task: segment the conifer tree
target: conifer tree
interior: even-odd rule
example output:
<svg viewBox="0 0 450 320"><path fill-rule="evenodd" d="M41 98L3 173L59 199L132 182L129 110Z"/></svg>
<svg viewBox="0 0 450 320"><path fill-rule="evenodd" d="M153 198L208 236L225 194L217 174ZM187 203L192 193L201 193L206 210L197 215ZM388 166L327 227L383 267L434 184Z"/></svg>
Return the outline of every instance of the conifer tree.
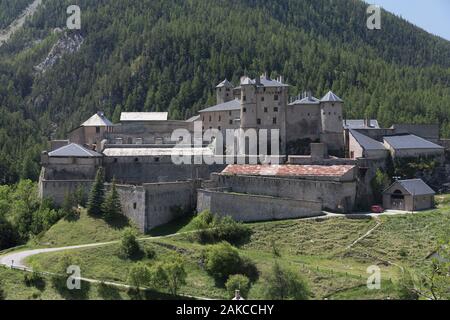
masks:
<svg viewBox="0 0 450 320"><path fill-rule="evenodd" d="M102 216L102 204L103 206L105 192L104 187L104 175L103 168L99 168L97 172L95 181L90 192L88 204L88 214L95 216Z"/></svg>
<svg viewBox="0 0 450 320"><path fill-rule="evenodd" d="M116 182L117 181L113 180L110 192L107 195L102 207L104 218L107 220L112 220L122 215L122 211L120 199L116 186Z"/></svg>

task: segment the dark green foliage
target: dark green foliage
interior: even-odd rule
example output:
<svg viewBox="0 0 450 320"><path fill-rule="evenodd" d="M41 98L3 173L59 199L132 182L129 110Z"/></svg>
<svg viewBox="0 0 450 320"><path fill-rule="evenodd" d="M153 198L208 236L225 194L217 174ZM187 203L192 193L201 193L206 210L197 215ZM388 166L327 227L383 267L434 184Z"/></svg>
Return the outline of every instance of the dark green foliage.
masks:
<svg viewBox="0 0 450 320"><path fill-rule="evenodd" d="M345 0L338 1L324 0L211 1L145 0L77 1L83 11L83 26L80 32L85 40L78 54L68 54L43 74L36 73L34 67L42 62L60 35L53 35L53 28L65 26L70 0L47 0L21 32L0 49L0 183L16 182L20 176L35 177L41 150L50 136L66 139L67 133L98 110L102 110L116 122L121 111L169 111L171 119L187 118L215 101L214 86L225 77L237 84L240 76L246 73L252 76L267 70L274 77L282 73L292 86L291 96L308 89L319 97L331 88L345 100L345 117L359 118L374 115L385 127L397 122L420 123L440 122L442 136L450 138L450 94L447 86L450 81L450 43L427 33L399 18L383 11L383 33L366 29L367 5L361 1ZM26 0L8 0L4 8L0 9L0 22L13 19Z"/></svg>
<svg viewBox="0 0 450 320"><path fill-rule="evenodd" d="M61 218L62 214L52 208L51 202L45 200L41 202L39 198L37 184L27 180L23 180L13 186L0 186L0 250L21 244L26 242L32 234L35 236L47 230Z"/></svg>
<svg viewBox="0 0 450 320"><path fill-rule="evenodd" d="M310 294L309 290L305 282L298 274L293 272L290 270L282 268L277 262L275 262L269 275L266 280L265 293L267 299L272 300L307 300Z"/></svg>
<svg viewBox="0 0 450 320"><path fill-rule="evenodd" d="M395 175L404 179L411 179L416 178L417 173L422 173L426 172L432 174L439 165L439 163L433 158L422 157L420 158L414 158L399 158L394 161Z"/></svg>
<svg viewBox="0 0 450 320"><path fill-rule="evenodd" d="M96 175L95 181L90 192L88 204L87 208L89 215L100 217L103 213L103 208L102 208L104 201L105 194L104 183L104 173L103 168L99 168Z"/></svg>
<svg viewBox="0 0 450 320"><path fill-rule="evenodd" d="M382 194L385 189L389 187L391 183L391 178L388 176L389 175L380 169L377 169L375 176L372 180L371 183L375 203L380 204L382 203Z"/></svg>
<svg viewBox="0 0 450 320"><path fill-rule="evenodd" d="M6 300L6 292L4 291L2 282L0 279L0 300Z"/></svg>
<svg viewBox="0 0 450 320"><path fill-rule="evenodd" d="M237 249L226 242L222 242L211 246L205 251L205 267L208 273L209 273L217 280L223 282L227 280L230 275L237 274L243 274L254 281L258 276L258 271L255 265L250 259L241 257Z"/></svg>
<svg viewBox="0 0 450 320"><path fill-rule="evenodd" d="M105 220L110 221L121 217L122 215L122 209L119 194L116 187L116 184L115 179L112 183L110 192L108 193L104 202L102 206L102 210Z"/></svg>
<svg viewBox="0 0 450 320"><path fill-rule="evenodd" d="M235 275L231 275L228 279L225 285L230 297L231 298L235 296L235 291L238 290L240 291L240 295L244 298L247 298L249 290L250 290L250 280L246 276L239 274Z"/></svg>
<svg viewBox="0 0 450 320"><path fill-rule="evenodd" d="M136 238L136 233L134 229L128 227L126 228L125 228L122 234L120 244L120 252L124 257L129 258L133 258L140 254L141 250Z"/></svg>
<svg viewBox="0 0 450 320"><path fill-rule="evenodd" d="M251 229L242 223L237 222L230 217L221 217L212 214L208 211L204 211L196 216L193 221L194 228L199 231L194 234L195 239L202 243L210 243L222 241L226 241L235 244L245 243L251 235Z"/></svg>
<svg viewBox="0 0 450 320"><path fill-rule="evenodd" d="M156 256L156 252L154 248L149 246L146 246L144 249L145 256L149 259L154 259Z"/></svg>
<svg viewBox="0 0 450 320"><path fill-rule="evenodd" d="M5 28L10 25L10 23L14 21L33 0L2 0L0 3L0 30Z"/></svg>

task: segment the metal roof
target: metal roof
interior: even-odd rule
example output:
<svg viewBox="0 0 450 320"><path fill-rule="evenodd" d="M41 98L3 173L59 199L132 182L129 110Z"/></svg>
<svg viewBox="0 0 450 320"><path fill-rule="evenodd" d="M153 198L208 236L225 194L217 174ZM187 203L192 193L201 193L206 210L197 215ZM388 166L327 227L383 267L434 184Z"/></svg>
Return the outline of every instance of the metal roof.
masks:
<svg viewBox="0 0 450 320"><path fill-rule="evenodd" d="M147 148L144 147L140 148L106 148L103 152L104 155L108 157L125 157L164 156L176 156L181 155L185 156L196 155L207 155L211 156L214 155L213 151L209 148L199 148L185 147L163 148Z"/></svg>
<svg viewBox="0 0 450 320"><path fill-rule="evenodd" d="M334 177L340 177L344 175L354 168L356 166L348 165L322 166L315 165L228 165L222 173L223 175L239 175L262 176L283 176L288 177L311 176Z"/></svg>
<svg viewBox="0 0 450 320"><path fill-rule="evenodd" d="M342 102L344 101L335 94L331 91L330 91L319 101L324 102Z"/></svg>
<svg viewBox="0 0 450 320"><path fill-rule="evenodd" d="M121 115L120 121L167 121L168 119L168 112L122 112Z"/></svg>
<svg viewBox="0 0 450 320"><path fill-rule="evenodd" d="M208 112L229 111L231 111L240 110L241 106L240 102L238 99L234 99L236 100L233 100L220 104L201 110L199 113Z"/></svg>
<svg viewBox="0 0 450 320"><path fill-rule="evenodd" d="M421 179L412 179L408 180L399 180L393 183L389 188L385 190L385 192L393 187L397 184L399 184L411 195L417 196L424 195L434 195L435 191L430 187Z"/></svg>
<svg viewBox="0 0 450 320"><path fill-rule="evenodd" d="M90 158L95 157L102 157L102 154L96 152L92 150L90 150L80 145L73 143L72 142L71 144L64 146L53 151L47 154L51 157L86 157Z"/></svg>
<svg viewBox="0 0 450 320"><path fill-rule="evenodd" d="M216 88L227 87L231 87L229 88L233 87L232 83L230 82L226 79L225 80L221 82L221 83L216 86Z"/></svg>
<svg viewBox="0 0 450 320"><path fill-rule="evenodd" d="M396 136L388 136L384 137L384 141L389 144L392 148L397 149L444 149L443 147L433 143L429 141L415 135L400 135Z"/></svg>
<svg viewBox="0 0 450 320"><path fill-rule="evenodd" d="M299 99L289 104L290 105L307 105L316 104L320 104L320 100L312 96L311 96L300 99Z"/></svg>
<svg viewBox="0 0 450 320"><path fill-rule="evenodd" d="M343 125L345 129L365 129L370 128L379 129L380 127L378 121L379 120L373 119L369 120L370 122L368 128L365 123L367 121L363 119L353 119L351 120L343 120Z"/></svg>
<svg viewBox="0 0 450 320"><path fill-rule="evenodd" d="M103 113L104 112L98 112L90 118L81 125L81 126L85 127L96 126L94 127L103 126L113 126L112 122L105 117Z"/></svg>
<svg viewBox="0 0 450 320"><path fill-rule="evenodd" d="M366 150L386 150L385 146L380 142L375 140L360 133L354 130L350 129L350 133L361 146L362 147Z"/></svg>
<svg viewBox="0 0 450 320"><path fill-rule="evenodd" d="M241 77L240 84L241 85L235 89L240 89L242 85L256 85L262 87L289 87L289 85L281 82L281 79L280 81L271 79L264 75L259 78L259 82L255 79L251 79L247 76Z"/></svg>

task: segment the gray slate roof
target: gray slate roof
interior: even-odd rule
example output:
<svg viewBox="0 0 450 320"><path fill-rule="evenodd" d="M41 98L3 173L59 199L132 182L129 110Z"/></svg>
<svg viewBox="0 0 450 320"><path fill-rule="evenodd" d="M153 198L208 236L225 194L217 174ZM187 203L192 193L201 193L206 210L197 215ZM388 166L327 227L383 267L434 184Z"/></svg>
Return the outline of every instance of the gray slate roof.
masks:
<svg viewBox="0 0 450 320"><path fill-rule="evenodd" d="M306 97L302 99L299 99L289 104L290 105L307 105L316 104L320 104L320 100L312 96L309 97Z"/></svg>
<svg viewBox="0 0 450 320"><path fill-rule="evenodd" d="M112 122L106 118L102 112L98 112L82 124L81 126L85 127L96 126L94 127L103 126L113 126Z"/></svg>
<svg viewBox="0 0 450 320"><path fill-rule="evenodd" d="M366 150L386 150L385 146L382 143L360 133L354 130L350 130L350 133L361 146Z"/></svg>
<svg viewBox="0 0 450 320"><path fill-rule="evenodd" d="M194 122L200 119L200 117L201 116L198 115L194 116L186 120L186 122Z"/></svg>
<svg viewBox="0 0 450 320"><path fill-rule="evenodd" d="M399 184L405 189L406 189L408 193L415 196L426 195L434 195L435 191L430 187L421 179L412 179L410 180L401 180L397 181L390 187L387 190L391 189L394 185Z"/></svg>
<svg viewBox="0 0 450 320"><path fill-rule="evenodd" d="M216 86L216 88L227 87L233 87L232 83L230 82L226 79L225 80L221 82L221 83Z"/></svg>
<svg viewBox="0 0 450 320"><path fill-rule="evenodd" d="M365 125L365 120L363 119L356 119L354 120L343 120L343 124L345 129L362 129L367 128ZM370 127L368 128L372 128L379 129L380 127L378 121L379 120L373 119L371 120L370 121Z"/></svg>
<svg viewBox="0 0 450 320"><path fill-rule="evenodd" d="M199 111L199 113L208 112L228 111L240 110L241 106L240 101L237 99L231 101L216 105Z"/></svg>
<svg viewBox="0 0 450 320"><path fill-rule="evenodd" d="M269 78L264 76L263 75L260 79L260 84L257 86L264 87L289 87L289 85ZM251 79L248 77L242 77L241 80L240 85L256 85L256 83L257 83L255 79ZM235 89L240 89L241 87L240 86Z"/></svg>
<svg viewBox="0 0 450 320"><path fill-rule="evenodd" d="M342 102L344 101L335 94L331 91L330 91L319 101L324 102Z"/></svg>
<svg viewBox="0 0 450 320"><path fill-rule="evenodd" d="M392 148L397 149L444 149L443 147L422 138L415 135L399 135L397 136L388 136L384 137L385 142L387 142Z"/></svg>
<svg viewBox="0 0 450 320"><path fill-rule="evenodd" d="M90 150L80 145L73 143L70 144L65 146L64 146L49 153L47 154L51 157L79 157L83 158L102 157L102 154L96 152L92 150Z"/></svg>

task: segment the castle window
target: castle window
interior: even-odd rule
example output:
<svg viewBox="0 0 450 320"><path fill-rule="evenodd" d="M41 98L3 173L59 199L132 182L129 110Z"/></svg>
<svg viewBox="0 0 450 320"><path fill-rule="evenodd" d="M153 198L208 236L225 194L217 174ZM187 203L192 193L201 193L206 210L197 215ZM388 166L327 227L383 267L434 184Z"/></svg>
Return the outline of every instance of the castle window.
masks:
<svg viewBox="0 0 450 320"><path fill-rule="evenodd" d="M221 126L218 126L218 130L220 131L221 130Z"/></svg>
<svg viewBox="0 0 450 320"><path fill-rule="evenodd" d="M231 110L230 112L229 110L229 116L233 115L232 114Z"/></svg>
<svg viewBox="0 0 450 320"><path fill-rule="evenodd" d="M265 114L266 113L268 112L268 108L266 106L264 109Z"/></svg>
<svg viewBox="0 0 450 320"><path fill-rule="evenodd" d="M133 203L133 209L136 210L137 208L137 203Z"/></svg>
<svg viewBox="0 0 450 320"><path fill-rule="evenodd" d="M273 118L273 124L277 124L277 118Z"/></svg>
<svg viewBox="0 0 450 320"><path fill-rule="evenodd" d="M265 96L261 97L261 101L265 102L264 101L264 97Z"/></svg>
<svg viewBox="0 0 450 320"><path fill-rule="evenodd" d="M114 158L114 163L117 163L118 162L118 158Z"/></svg>
<svg viewBox="0 0 450 320"><path fill-rule="evenodd" d="M139 158L135 158L134 161L135 162L139 162Z"/></svg>
<svg viewBox="0 0 450 320"><path fill-rule="evenodd" d="M243 101L246 101L246 96L244 95L243 97Z"/></svg>
<svg viewBox="0 0 450 320"><path fill-rule="evenodd" d="M230 88L226 88L226 91L229 92L230 90ZM228 96L228 95L227 94L227 96Z"/></svg>
<svg viewBox="0 0 450 320"><path fill-rule="evenodd" d="M213 121L212 120L212 116L209 116L209 122Z"/></svg>
<svg viewBox="0 0 450 320"><path fill-rule="evenodd" d="M261 125L261 119L257 119L257 124L260 125Z"/></svg>
<svg viewBox="0 0 450 320"><path fill-rule="evenodd" d="M100 127L96 127L96 132L97 134L100 133Z"/></svg>
<svg viewBox="0 0 450 320"><path fill-rule="evenodd" d="M219 115L218 120L220 123L221 120L221 116Z"/></svg>
<svg viewBox="0 0 450 320"><path fill-rule="evenodd" d="M159 162L160 160L159 156L158 158L157 156L154 160L155 162Z"/></svg>
<svg viewBox="0 0 450 320"><path fill-rule="evenodd" d="M308 117L310 117L310 113L308 113Z"/></svg>
<svg viewBox="0 0 450 320"><path fill-rule="evenodd" d="M278 101L279 97L278 95L274 95L274 100L277 101Z"/></svg>
<svg viewBox="0 0 450 320"><path fill-rule="evenodd" d="M243 108L243 112L245 113L246 112L246 108Z"/></svg>
<svg viewBox="0 0 450 320"><path fill-rule="evenodd" d="M278 112L279 108L278 107L274 107L274 112Z"/></svg>

